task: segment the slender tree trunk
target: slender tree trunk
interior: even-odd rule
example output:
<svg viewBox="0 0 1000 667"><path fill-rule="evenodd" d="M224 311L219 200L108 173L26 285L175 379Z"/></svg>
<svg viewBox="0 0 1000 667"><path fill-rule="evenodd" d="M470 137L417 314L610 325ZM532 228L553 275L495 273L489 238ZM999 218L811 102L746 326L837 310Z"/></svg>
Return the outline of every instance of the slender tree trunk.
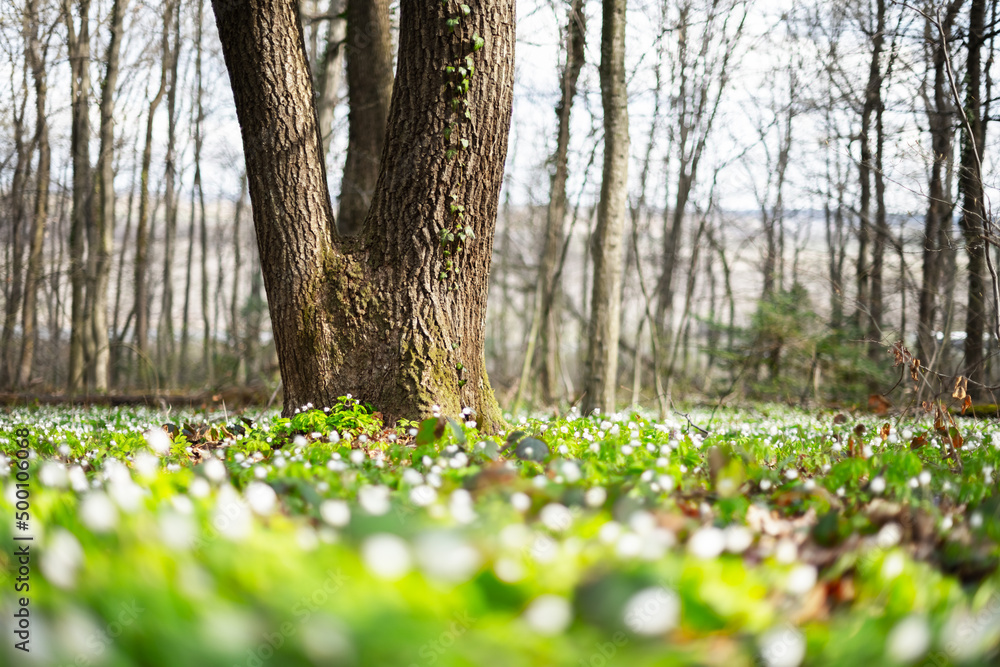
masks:
<svg viewBox="0 0 1000 667"><path fill-rule="evenodd" d="M80 25L78 31L74 22L70 0L64 0L63 8L71 70L71 152L73 167L73 203L71 217L69 270L72 288L71 327L67 389L72 394L83 388L85 377L85 369L89 362L88 355L91 348L89 323L85 307L87 280L86 257L89 231L94 226L93 188L89 146L91 130L89 112L90 76L89 72L90 50L89 16L90 0L80 0L77 4Z"/></svg>
<svg viewBox="0 0 1000 667"><path fill-rule="evenodd" d="M624 57L625 43L626 0L603 0L603 14L600 75L604 115L605 143L604 169L597 227L593 236L591 250L594 260L594 277L589 328L588 364L583 407L584 415L599 409L607 415L615 411L620 324L623 239L627 199L629 143L629 124Z"/></svg>
<svg viewBox="0 0 1000 667"><path fill-rule="evenodd" d="M43 49L39 36L40 25L37 0L29 0L26 7L26 20L28 24L26 49L28 64L31 69L35 90L36 128L35 138L38 154L35 197L22 314L22 344L17 379L17 386L26 387L30 382L33 365L37 332L37 299L39 286L42 279L42 268L44 244L48 213L48 205L51 170L51 152L48 133L46 64L47 58L47 46Z"/></svg>
<svg viewBox="0 0 1000 667"><path fill-rule="evenodd" d="M349 100L349 123L347 156L341 186L338 227L341 234L350 236L358 234L365 219L379 174L379 162L382 155L393 85L392 56L389 10L389 0L347 0L347 77Z"/></svg>
<svg viewBox="0 0 1000 667"><path fill-rule="evenodd" d="M969 10L969 29L967 41L967 60L965 80L965 122L962 127L961 168L959 172L959 186L963 199L961 223L968 257L968 281L964 369L970 380L970 394L983 394L972 384L984 381L984 338L986 322L985 274L986 246L984 235L985 208L982 175L983 127L981 113L981 86L983 74L981 52L984 42L986 0L972 0Z"/></svg>
<svg viewBox="0 0 1000 667"><path fill-rule="evenodd" d="M117 90L117 82L119 71L119 54L124 28L124 16L129 0L113 0L110 22L110 37L107 51L105 77L102 87L100 106L100 149L96 169L97 173L98 211L96 229L97 244L92 251L94 273L92 277L93 295L89 300L92 310L90 317L92 323L94 344L94 389L100 393L107 393L109 386L110 348L108 333L108 294L113 250L115 205L116 199L114 187L114 101Z"/></svg>
<svg viewBox="0 0 1000 667"><path fill-rule="evenodd" d="M379 407L388 422L440 412L456 417L465 405L473 409L480 427L492 432L502 426L502 418L485 373L484 338L489 266L510 121L514 67L514 0L498 0L487 6L476 2L465 16L459 4L402 0L398 85L391 104L384 156L363 236L337 243L305 50L293 3L288 0L250 0L236 6L224 0L213 2L243 136L253 213L283 383L285 415L306 404L329 405L348 392ZM444 69L466 63L471 57L475 66L467 91L459 76ZM458 19L452 32L446 21Z"/></svg>
<svg viewBox="0 0 1000 667"><path fill-rule="evenodd" d="M246 349L244 340L241 336L240 325L241 319L239 305L239 286L241 281L242 257L242 251L241 226L243 210L246 204L247 188L246 174L243 173L240 180L240 195L235 208L233 228L233 261L230 310L230 318L231 322L230 337L233 353L237 360L237 367L235 381L238 385L246 384L247 376Z"/></svg>
<svg viewBox="0 0 1000 667"><path fill-rule="evenodd" d="M328 14L332 17L328 24L325 46L322 59L314 71L318 120L322 141L322 152L324 159L328 156L332 137L332 128L344 67L344 57L346 38L346 21L339 16L344 12L345 0L329 0Z"/></svg>
<svg viewBox="0 0 1000 667"><path fill-rule="evenodd" d="M0 337L0 386L9 387L16 380L13 338L19 312L23 303L22 294L24 283L24 232L28 215L26 191L30 177L30 167L33 150L32 142L25 140L25 112L29 95L26 70L21 85L23 97L14 109L14 142L15 164L9 198L12 211L10 248L11 252L9 288L5 305L3 327Z"/></svg>
<svg viewBox="0 0 1000 667"><path fill-rule="evenodd" d="M180 43L180 2L176 2L170 17L172 35L170 39L167 95L168 131L165 162L164 227L164 244L162 274L162 296L160 318L157 337L159 364L169 383L177 383L179 366L176 352L173 315L173 268L176 237L178 206L175 193L176 181L176 146L178 70Z"/></svg>
<svg viewBox="0 0 1000 667"><path fill-rule="evenodd" d="M170 26L175 7L174 0L168 0L164 6L163 13L161 48L161 68L159 85L156 93L149 104L145 132L145 140L140 173L140 195L139 214L137 222L134 267L134 305L136 321L135 342L139 357L139 364L143 363L148 350L149 320L150 316L149 293L147 285L150 213L149 192L149 181L152 153L153 132L155 113L165 93L170 69Z"/></svg>
<svg viewBox="0 0 1000 667"><path fill-rule="evenodd" d="M885 0L876 0L876 21L875 32L871 38L872 52L862 112L859 140L860 144L860 159L858 164L860 187L860 201L859 216L860 220L857 268L857 306L855 316L858 327L864 327L871 313L871 268L869 264L868 254L873 235L871 213L871 174L873 167L873 161L870 138L872 118L880 104L882 83L880 60L884 41L885 23Z"/></svg>
<svg viewBox="0 0 1000 667"><path fill-rule="evenodd" d="M583 0L571 0L565 38L566 44L566 59L561 76L561 96L556 108L558 123L556 150L552 157L553 171L547 212L545 237L539 267L530 331L518 389L511 410L517 410L531 370L534 366L534 354L539 337L541 337L542 359L539 370L539 383L544 404L552 404L559 394L559 377L556 343L559 318L555 307L557 288L555 281L558 261L562 249L567 205L568 156L571 112L576 96L578 79L585 59L585 19Z"/></svg>

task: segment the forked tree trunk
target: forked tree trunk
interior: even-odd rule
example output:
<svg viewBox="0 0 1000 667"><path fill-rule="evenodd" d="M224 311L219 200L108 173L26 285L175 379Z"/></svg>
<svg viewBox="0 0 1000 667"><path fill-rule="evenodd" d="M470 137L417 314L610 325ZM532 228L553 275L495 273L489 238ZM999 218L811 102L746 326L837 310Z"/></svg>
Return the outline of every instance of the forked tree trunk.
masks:
<svg viewBox="0 0 1000 667"><path fill-rule="evenodd" d="M604 115L605 151L602 190L598 210L598 221L591 243L591 250L594 260L594 278L589 331L588 362L583 409L585 415L598 408L607 413L614 412L620 326L623 238L627 198L629 143L629 124L624 57L625 41L626 0L603 0L603 13L600 77Z"/></svg>
<svg viewBox="0 0 1000 667"><path fill-rule="evenodd" d="M341 234L354 235L359 233L365 220L379 173L379 162L382 154L393 84L391 38L388 0L347 0L347 77L349 101L348 149L341 186L338 227Z"/></svg>
<svg viewBox="0 0 1000 667"><path fill-rule="evenodd" d="M337 245L303 36L292 0L212 0L242 132L253 215L283 383L285 415L303 405L328 406L347 392L378 407L388 422L432 414L436 405L444 414L457 415L465 405L475 410L481 428L498 429L503 421L486 375L484 341L488 273L509 129L514 67L514 0L470 3L471 13L463 17L459 2L402 1L399 63L381 170L363 235ZM450 75L444 67L464 65L468 56L475 65L467 95L456 93L457 73ZM460 227L474 232L475 238L442 242L442 231ZM460 18L453 33L445 21Z"/></svg>

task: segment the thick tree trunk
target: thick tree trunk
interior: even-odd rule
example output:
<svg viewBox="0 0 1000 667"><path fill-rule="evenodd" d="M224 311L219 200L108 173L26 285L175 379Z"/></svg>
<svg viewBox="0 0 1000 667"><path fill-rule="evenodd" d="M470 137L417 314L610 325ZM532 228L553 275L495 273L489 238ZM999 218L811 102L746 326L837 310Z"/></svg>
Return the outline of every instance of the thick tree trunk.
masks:
<svg viewBox="0 0 1000 667"><path fill-rule="evenodd" d="M283 383L285 415L306 404L329 405L347 392L378 407L389 422L441 412L455 417L466 406L475 410L480 427L495 431L503 422L486 375L483 345L489 265L511 113L514 44L514 0L471 4L471 13L464 17L459 4L402 0L400 57L382 164L364 234L337 246L334 242L334 225L302 32L291 0L253 0L241 3L213 1L243 137L253 215ZM469 57L474 67L466 94L461 80L444 67L467 66ZM445 21L459 19L453 32ZM472 231L463 242L456 234Z"/></svg>
<svg viewBox="0 0 1000 667"><path fill-rule="evenodd" d="M71 150L73 173L69 271L72 289L71 326L67 388L71 394L80 390L84 384L91 335L85 306L87 274L86 258L88 234L94 224L93 187L89 154L90 130L89 106L90 84L89 64L90 56L89 13L91 0L79 0L78 7L80 26L77 32L70 1L66 0L63 7L71 69Z"/></svg>
<svg viewBox="0 0 1000 667"><path fill-rule="evenodd" d="M102 87L100 107L100 151L97 164L97 176L98 210L96 230L97 245L92 252L94 257L92 282L93 294L90 300L94 344L93 375L95 380L94 389L101 393L107 393L110 363L110 348L108 334L108 294L113 246L115 209L114 170L114 98L117 91L117 81L119 70L119 54L124 28L124 17L128 0L114 0L111 11L110 26L111 33L107 50L105 77Z"/></svg>
<svg viewBox="0 0 1000 667"><path fill-rule="evenodd" d="M393 85L392 61L392 49L388 0L347 0L347 77L349 101L348 149L341 186L338 227L341 234L351 236L359 233L366 217L379 174L379 162L382 155Z"/></svg>
<svg viewBox="0 0 1000 667"><path fill-rule="evenodd" d="M29 0L26 9L26 20L28 24L26 52L35 87L36 128L35 141L38 152L35 199L28 257L22 315L22 345L17 377L17 386L24 387L30 383L34 357L37 326L37 295L42 276L42 265L45 233L47 224L49 191L51 172L51 152L48 134L48 125L46 108L47 98L46 58L47 48L43 49L39 37L38 0Z"/></svg>
<svg viewBox="0 0 1000 667"><path fill-rule="evenodd" d="M604 115L605 141L604 171L597 226L591 241L594 260L594 278L589 329L588 364L583 409L585 415L599 408L607 415L615 410L620 324L623 240L627 200L629 141L629 125L624 57L625 42L626 0L604 0L600 74Z"/></svg>
<svg viewBox="0 0 1000 667"><path fill-rule="evenodd" d="M985 208L982 175L982 154L983 146L981 104L981 81L983 73L981 50L984 43L985 0L972 0L969 12L968 50L965 83L965 122L963 128L959 185L963 198L963 211L961 222L968 258L968 284L966 318L965 358L964 363L965 373L970 379L970 393L979 393L972 383L982 383L984 378L984 338L986 322L985 276L986 246L984 235Z"/></svg>

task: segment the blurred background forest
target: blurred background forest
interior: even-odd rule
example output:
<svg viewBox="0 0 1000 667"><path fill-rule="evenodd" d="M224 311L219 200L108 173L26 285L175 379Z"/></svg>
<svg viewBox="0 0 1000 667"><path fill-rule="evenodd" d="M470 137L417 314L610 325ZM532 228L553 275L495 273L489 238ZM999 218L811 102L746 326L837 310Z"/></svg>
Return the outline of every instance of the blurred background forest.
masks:
<svg viewBox="0 0 1000 667"><path fill-rule="evenodd" d="M898 376L889 347L900 340L943 380L919 387L926 397L950 388L953 376L967 376L971 394L985 401L998 381L996 271L1000 258L990 201L996 199L993 70L998 21L996 0L866 0L779 2L724 0L632 0L625 47L630 135L618 344L617 402L664 408L672 398L732 395L796 401L859 400L890 389ZM0 391L33 395L240 392L271 398L279 381L246 184L239 130L211 7L203 0L5 0L0 7L0 303ZM505 409L577 402L586 370L595 244L604 144L600 82L601 4L593 0L519 0L515 111L494 248L486 349L490 378ZM387 108L394 55L397 4L386 0L301 0L300 11L326 153L330 194L345 234L363 218Z"/></svg>

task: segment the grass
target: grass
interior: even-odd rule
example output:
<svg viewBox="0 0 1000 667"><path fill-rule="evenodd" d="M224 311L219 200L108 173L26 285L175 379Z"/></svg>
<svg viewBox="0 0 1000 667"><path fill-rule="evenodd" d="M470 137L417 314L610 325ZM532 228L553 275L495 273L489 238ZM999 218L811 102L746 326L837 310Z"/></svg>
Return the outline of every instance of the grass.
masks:
<svg viewBox="0 0 1000 667"><path fill-rule="evenodd" d="M440 419L385 429L372 411L346 397L330 410L305 410L289 421L271 413L234 415L63 408L19 409L0 416L0 516L0 619L3 663L29 664L15 645L16 536L33 535L30 578L30 665L665 665L837 665L872 664L993 665L1000 657L1000 506L996 478L1000 463L1000 426L991 421L964 420L950 428L932 414L895 418L798 411L770 406L657 422L639 414L553 420L521 419L512 433L487 439L476 430L473 414L460 421ZM14 524L18 428L29 430L29 531L18 531Z"/></svg>

